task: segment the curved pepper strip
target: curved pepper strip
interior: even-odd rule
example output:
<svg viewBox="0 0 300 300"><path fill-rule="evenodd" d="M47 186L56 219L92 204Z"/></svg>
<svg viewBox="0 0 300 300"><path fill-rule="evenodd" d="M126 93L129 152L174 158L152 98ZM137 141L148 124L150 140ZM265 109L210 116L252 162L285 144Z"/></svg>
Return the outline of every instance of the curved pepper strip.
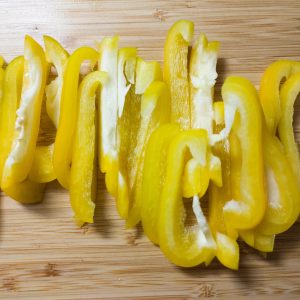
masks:
<svg viewBox="0 0 300 300"><path fill-rule="evenodd" d="M98 65L98 69L107 73L108 74L108 78L107 82L101 89L99 100L100 102L98 106L100 115L99 120L99 143L100 143L98 152L99 160L99 169L104 173L114 168L117 164L117 137L116 133L117 129L118 101L118 48L119 36L107 37L103 39L98 49L100 54Z"/></svg>
<svg viewBox="0 0 300 300"><path fill-rule="evenodd" d="M275 235L283 232L290 228L297 219L299 212L300 191L297 179L292 169L292 164L289 163L288 157L284 152L281 144L277 137L270 134L267 128L264 128L263 135L264 144L263 151L265 167L266 184L268 193L268 206L264 217L262 221L255 229L245 232L241 232L240 234L249 245L261 251L268 252L273 251ZM290 119L290 128L292 131L292 122ZM291 79L296 75L292 75ZM285 130L283 134L287 134ZM293 96L296 97L297 93Z"/></svg>
<svg viewBox="0 0 300 300"><path fill-rule="evenodd" d="M134 93L134 85L129 91L126 99L122 116L118 120L118 158L119 162L118 179L117 207L121 218L128 219L129 213L133 204L137 201L135 201L135 185L139 185L139 183L136 184L136 178L138 175L139 157L144 154L136 149L143 150L145 139L150 131L156 124L152 124L152 118L160 117L157 112L161 110L160 101L163 101L168 108L169 96L166 89L154 89L148 93L146 97ZM144 62L143 73L136 69L136 80L144 76L144 84L151 84L150 80L145 78L146 73L151 78L155 79L152 72L146 71L147 67L154 72L153 62ZM127 226L133 226L135 222L138 222L140 217L138 211L140 207L136 207L134 215L128 221ZM163 112L162 118L170 112L162 110ZM157 124L163 121L158 119ZM165 96L167 99L160 99ZM152 115L152 108L155 113ZM158 110L154 109L158 105ZM148 88L145 85L143 89ZM143 104L144 101L147 105ZM147 104L149 101L150 105Z"/></svg>
<svg viewBox="0 0 300 300"><path fill-rule="evenodd" d="M27 177L30 171L34 157L36 145L39 129L41 109L44 90L46 84L47 64L44 52L40 45L30 37L26 35L24 46L24 70L22 91L20 103L19 107L16 112L17 115L15 125L14 136L10 152L6 160L4 167L2 181L2 188L4 189L9 187L16 183L24 181Z"/></svg>
<svg viewBox="0 0 300 300"><path fill-rule="evenodd" d="M48 84L45 89L46 95L46 109L49 116L56 128L58 127L60 111L60 103L63 84L63 78L69 55L65 49L54 39L49 36L44 36L45 52L48 63L53 65L57 72L57 77ZM54 143L46 146L37 146L36 148L35 157L28 177L33 181L41 183L50 182L56 178L53 165L53 159Z"/></svg>
<svg viewBox="0 0 300 300"><path fill-rule="evenodd" d="M219 42L208 42L206 35L201 33L195 44L192 48L189 66L190 89L191 101L191 128L201 128L207 130L209 139L213 131L213 102L214 86L218 75L216 71L217 58L219 49Z"/></svg>
<svg viewBox="0 0 300 300"><path fill-rule="evenodd" d="M136 101L130 101L125 101L127 97L131 99L134 95L133 91L130 91L131 85L135 83L136 50L137 48L121 48L118 53L118 62L117 99L117 150L117 158L112 160L110 164L110 168L106 171L105 181L107 189L112 196L123 198L123 197L128 198L128 193L125 176L120 171L119 160L120 152L124 151L126 158L129 145L126 143L128 136L123 140L122 136L128 134L129 129L125 130L126 126L133 125L137 122L128 123L127 119L130 115L138 117L138 107L140 99L135 97ZM129 103L125 106L125 102ZM127 110L129 110L129 114L128 116ZM126 169L122 171L126 173ZM123 148L124 141L125 143Z"/></svg>
<svg viewBox="0 0 300 300"><path fill-rule="evenodd" d="M67 189L69 188L70 174L70 167L72 155L73 138L75 130L78 107L78 87L81 63L86 60L97 61L99 54L97 51L89 47L81 47L74 51L74 53L69 57L64 76L64 83L62 88L59 123L56 136L54 148L53 163L54 168L57 179L62 186Z"/></svg>
<svg viewBox="0 0 300 300"><path fill-rule="evenodd" d="M96 91L99 85L104 86L107 79L107 76L105 72L95 71L85 77L79 87L79 106L76 131L75 132L75 139L73 149L70 185L70 197L72 208L74 212L76 221L80 223L93 223L95 204L97 180L96 145L96 114L95 101Z"/></svg>
<svg viewBox="0 0 300 300"><path fill-rule="evenodd" d="M156 129L162 125L170 121L171 109L170 104L170 96L167 85L163 82L159 81L154 81L148 87L142 97L141 106L141 120L137 138L137 144L133 153L134 157L133 160L136 164L131 171L132 178L135 178L133 186L131 188L133 191L133 197L128 206L129 207L128 216L126 222L126 227L134 227L141 219L141 208L143 200L142 189L142 177L144 166L145 149L151 135L154 131Z"/></svg>
<svg viewBox="0 0 300 300"><path fill-rule="evenodd" d="M185 267L192 267L204 262L208 264L215 255L216 245L211 233L209 226L199 204L199 197L196 193L193 198L193 208L198 224L193 226L185 226L186 213L184 207L182 198L183 194L181 185L182 181L182 177L186 167L185 163L188 158L187 164L192 161L201 166L206 166L209 162L207 155L211 152L208 143L208 139L206 131L200 129L185 131L180 133L172 140L168 149L165 180L162 190L158 226L159 240L159 244L162 251L171 261L177 265Z"/></svg>
<svg viewBox="0 0 300 300"><path fill-rule="evenodd" d="M294 105L297 98L300 92L300 73L296 73L289 78L283 85L280 91L281 107L282 112L278 127L279 137L284 148L284 151L289 162L293 170L294 175L297 179L298 183L298 187L300 187L300 162L299 151L294 134L293 127L293 123Z"/></svg>
<svg viewBox="0 0 300 300"><path fill-rule="evenodd" d="M13 140L14 129L15 127L16 112L21 95L23 72L24 60L23 55L12 60L7 67L5 72L3 97L1 106L0 133L0 178L2 177L3 169L5 161L10 151ZM42 199L45 186L44 184L37 184L27 179L20 183L16 183L8 187L4 188L4 192L9 196L19 202L26 204L40 202Z"/></svg>
<svg viewBox="0 0 300 300"><path fill-rule="evenodd" d="M160 202L160 198L163 185L165 181L166 160L167 156L168 147L171 141L180 131L180 126L177 124L165 124L154 131L150 137L146 146L144 162L142 185L142 200L141 216L144 233L153 243L158 244L158 223Z"/></svg>
<svg viewBox="0 0 300 300"><path fill-rule="evenodd" d="M188 75L188 47L193 37L194 27L193 22L182 20L173 24L168 33L164 49L164 70L163 72L164 80L167 84L170 90L171 96L171 122L177 122L185 129L189 129L191 125L190 108L189 82Z"/></svg>
<svg viewBox="0 0 300 300"><path fill-rule="evenodd" d="M271 133L275 135L279 121L280 121L282 108L280 96L280 84L284 79L288 79L291 75L295 73L300 72L300 62L293 61L287 60L281 60L273 63L267 68L261 80L259 94L261 103L264 113L266 121L267 127Z"/></svg>
<svg viewBox="0 0 300 300"><path fill-rule="evenodd" d="M252 228L258 225L262 219L265 213L267 201L265 186L262 139L262 120L261 111L256 91L251 82L243 78L231 76L227 78L222 88L222 95L225 107L225 125L227 126L226 122L233 122L232 128L229 138L230 142L231 160L231 186L233 199L227 202L223 209L225 224L229 230L244 230Z"/></svg>
<svg viewBox="0 0 300 300"><path fill-rule="evenodd" d="M238 235L228 231L224 219L223 208L232 197L231 193L230 154L230 147L229 140L226 139L213 145L213 153L221 159L222 171L222 187L217 186L215 183L211 182L209 189L209 210L208 221L217 245L217 250L216 255L219 261L225 266L236 271L238 269L239 259L239 246L236 240ZM215 131L218 132L224 127L224 103L220 101L214 103L215 121Z"/></svg>

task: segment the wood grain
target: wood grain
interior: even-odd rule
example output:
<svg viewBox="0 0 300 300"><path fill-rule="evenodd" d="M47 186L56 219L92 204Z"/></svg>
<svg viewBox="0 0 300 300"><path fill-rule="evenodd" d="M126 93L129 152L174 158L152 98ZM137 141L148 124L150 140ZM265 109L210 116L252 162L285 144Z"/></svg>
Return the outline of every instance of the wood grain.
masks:
<svg viewBox="0 0 300 300"><path fill-rule="evenodd" d="M225 296L230 297L248 296L254 298L265 296L287 298L300 298L300 223L276 239L275 251L266 258L241 243L241 269L236 272L225 269L215 260L208 269L201 266L191 269L178 268L167 261L158 249L145 238L140 227L133 230L124 230L124 222L117 217L114 200L105 192L103 176L99 176L99 185L95 224L78 229L73 221L67 192L55 182L48 185L44 202L34 206L23 206L1 194L0 239L0 299L97 299L102 298L127 299L194 299ZM203 30L211 40L220 40L221 52L218 67L220 85L228 74L247 76L257 86L263 71L270 62L281 58L300 59L300 0L282 1L260 0L244 1L237 0L231 1L155 1L77 1L54 1L38 0L24 1L0 0L0 29L1 53L8 61L22 53L24 34L30 34L40 42L44 33L56 38L70 51L81 45L93 45L104 36L120 34L122 46L137 46L140 55L146 59L162 61L164 40L168 29L174 21L184 18L195 22L196 35ZM300 106L299 101L296 108L295 127L298 143L300 140Z"/></svg>

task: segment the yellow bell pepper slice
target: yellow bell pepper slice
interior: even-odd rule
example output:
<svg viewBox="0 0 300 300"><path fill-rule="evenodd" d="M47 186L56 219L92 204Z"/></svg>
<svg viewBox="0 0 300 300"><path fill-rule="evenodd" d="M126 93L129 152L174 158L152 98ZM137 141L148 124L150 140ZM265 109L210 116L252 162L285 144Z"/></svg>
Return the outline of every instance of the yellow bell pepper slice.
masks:
<svg viewBox="0 0 300 300"><path fill-rule="evenodd" d="M237 241L237 234L227 229L224 220L224 214L223 209L226 204L232 198L231 190L230 157L229 140L227 139L214 145L214 154L218 156L221 159L223 184L222 187L218 187L215 183L211 182L209 189L209 210L208 221L217 245L217 251L216 255L219 261L225 266L232 269L237 270L239 262L239 247Z"/></svg>
<svg viewBox="0 0 300 300"><path fill-rule="evenodd" d="M227 202L232 199L231 190L231 184L230 163L231 159L230 154L230 148L229 139L227 138L215 144L212 149L213 153L221 159L222 171L222 186L217 186L213 181L209 187L209 203L208 218L209 224L216 242L217 248L216 256L223 265L231 269L236 270L238 269L239 261L239 246L236 240L238 236L236 231L227 230L225 222L224 223L223 208ZM214 132L219 133L224 127L224 102L218 101L213 103L214 121Z"/></svg>
<svg viewBox="0 0 300 300"><path fill-rule="evenodd" d="M219 42L208 42L206 36L202 33L197 40L195 44L192 48L189 66L190 89L191 101L191 128L201 128L207 130L209 138L213 131L213 116L214 118L213 102L214 86L218 75L216 71L217 58L219 49Z"/></svg>
<svg viewBox="0 0 300 300"><path fill-rule="evenodd" d="M2 176L4 164L10 151L13 140L14 129L15 127L16 112L21 95L24 62L23 56L19 56L9 63L6 69L5 74L3 88L3 97L1 103L1 108L0 115L1 113L0 126L0 179ZM20 183L14 183L8 187L4 187L4 192L12 198L22 203L26 204L40 202L42 199L45 186L44 184L37 184L27 179Z"/></svg>
<svg viewBox="0 0 300 300"><path fill-rule="evenodd" d="M281 107L281 112L282 112L278 127L278 131L280 140L284 148L284 151L289 162L292 168L294 175L298 182L298 187L300 187L300 164L299 149L295 139L293 128L293 123L294 105L297 98L300 92L300 73L296 73L289 78L283 85L280 91Z"/></svg>
<svg viewBox="0 0 300 300"><path fill-rule="evenodd" d="M264 113L266 121L267 127L271 133L275 135L279 121L280 121L282 108L280 96L280 84L284 79L288 79L291 75L295 73L300 72L300 62L298 62L287 60L280 60L271 64L266 70L262 77L260 85L260 89L259 94L261 103Z"/></svg>
<svg viewBox="0 0 300 300"><path fill-rule="evenodd" d="M188 71L188 48L193 36L194 26L192 22L184 20L181 20L172 25L168 33L164 49L164 68L163 72L164 80L167 84L170 90L171 96L171 122L177 122L185 129L189 129L191 125L190 106L189 84Z"/></svg>
<svg viewBox="0 0 300 300"><path fill-rule="evenodd" d="M3 189L7 188L15 183L23 182L27 177L31 168L34 157L39 128L40 120L41 108L46 80L47 68L47 64L44 52L40 45L30 37L26 35L24 46L24 70L22 91L20 103L19 107L16 112L15 130L14 130L12 146L5 163L3 172L2 183Z"/></svg>
<svg viewBox="0 0 300 300"><path fill-rule="evenodd" d="M141 119L137 137L137 143L133 155L133 160L135 163L130 171L131 177L136 179L131 187L133 191L132 198L128 206L129 208L126 224L127 227L134 227L141 219L141 208L143 200L142 189L142 177L144 166L145 149L151 135L154 130L166 123L170 122L170 96L167 85L163 82L159 81L154 81L148 87L142 97L141 106Z"/></svg>
<svg viewBox="0 0 300 300"><path fill-rule="evenodd" d="M99 85L104 86L107 79L107 76L105 72L95 71L85 77L79 87L79 106L76 131L75 132L75 139L73 149L70 185L70 197L72 208L74 212L76 220L81 223L93 223L93 218L94 214L97 180L96 149L96 114L95 101L96 91Z"/></svg>
<svg viewBox="0 0 300 300"><path fill-rule="evenodd" d="M46 93L46 107L47 113L52 121L56 128L58 128L60 113L60 107L61 101L62 89L64 82L64 74L66 69L69 56L68 52L66 51L60 43L48 35L44 36L45 52L48 63L52 64L54 66L57 73L57 77L47 86L45 91Z"/></svg>
<svg viewBox="0 0 300 300"><path fill-rule="evenodd" d="M141 69L136 69L136 79L138 82L140 77L144 77L144 84L140 83L140 87L147 92L142 96L136 94L134 86L130 89L126 99L122 114L118 121L118 139L119 143L118 154L118 181L117 204L119 215L124 219L128 219L127 226L133 226L140 220L139 205L135 206L130 218L128 220L129 212L135 203L139 203L135 195L136 186L140 186L140 176L136 184L136 179L139 175L138 170L141 170L140 164L140 157L144 152L144 144L152 132L156 127L155 119L158 125L163 122L164 116L168 115L169 96L165 85L161 83L155 85L151 88L146 85L151 84L151 80L145 78L145 74L154 80L156 80L155 76L156 72L152 62L144 62L144 67ZM161 109L160 101L164 103L167 109L165 110ZM146 91L149 87L149 92Z"/></svg>
<svg viewBox="0 0 300 300"><path fill-rule="evenodd" d="M140 100L134 94L132 90L130 93L130 88L135 82L136 52L136 48L121 48L118 53L118 70L117 72L118 76L117 83L117 127L116 140L117 148L116 159L113 157L109 163L109 167L106 172L105 181L107 189L110 194L121 199L128 199L127 178L124 178L124 174L120 172L119 157L124 148L125 154L127 158L128 144L126 144L127 138L123 140L121 137L129 131L122 128L127 128L125 124L129 125L127 121L128 116L126 111L129 110L129 117L131 112L133 116L138 117L138 110L137 106ZM135 97L137 101L127 101L127 110L125 104L126 97L129 98ZM124 214L119 211L120 215ZM124 147L122 146L125 141ZM126 172L124 169L122 172Z"/></svg>
<svg viewBox="0 0 300 300"><path fill-rule="evenodd" d="M86 60L89 60L94 62L98 60L99 53L95 49L88 47L81 47L74 51L74 53L69 57L64 76L64 83L62 88L59 123L56 136L54 148L53 161L54 170L57 177L57 179L62 186L67 189L69 188L70 174L70 169L72 154L73 138L75 130L78 107L78 87L81 63Z"/></svg>
<svg viewBox="0 0 300 300"><path fill-rule="evenodd" d="M107 73L108 77L107 83L103 86L102 86L99 99L100 103L98 104L100 117L99 118L99 154L98 152L99 160L99 169L104 173L116 166L117 162L117 137L116 133L117 129L118 101L118 48L119 36L107 37L103 39L98 49L100 54L98 65L98 69Z"/></svg>
<svg viewBox="0 0 300 300"><path fill-rule="evenodd" d="M136 68L136 74L141 74L143 75L138 75L136 76L135 89L135 94L144 94L146 90L147 87L154 81L161 81L163 80L160 65L159 63L155 61L149 62L144 61L141 57L137 57Z"/></svg>
<svg viewBox="0 0 300 300"><path fill-rule="evenodd" d="M168 149L165 180L163 184L160 207L158 227L159 239L159 245L164 254L176 265L186 267L192 267L204 262L208 264L215 255L216 245L210 229L199 203L199 197L196 193L193 198L193 208L198 224L191 226L185 226L186 213L184 207L182 197L183 196L181 183L186 161L196 161L199 165L204 166L209 163L208 159L208 155L210 151L208 144L208 139L206 131L200 129L198 130L191 130L180 133L172 140Z"/></svg>
<svg viewBox="0 0 300 300"><path fill-rule="evenodd" d="M58 127L60 111L60 103L63 83L63 79L69 55L65 49L56 40L49 36L44 36L45 52L48 63L53 65L57 72L57 77L48 84L45 89L46 95L46 109L49 116L56 128ZM29 175L30 180L42 183L50 182L56 178L53 165L53 159L54 143L46 146L37 146L33 163Z"/></svg>
<svg viewBox="0 0 300 300"><path fill-rule="evenodd" d="M153 243L158 244L158 224L160 203L162 187L165 180L166 160L168 147L171 141L180 131L180 126L177 124L165 124L154 131L150 137L146 146L144 162L142 185L142 200L141 214L143 229L145 234Z"/></svg>
<svg viewBox="0 0 300 300"><path fill-rule="evenodd" d="M227 202L223 209L224 217L227 228L242 230L253 228L260 223L265 213L267 201L267 197L265 189L262 138L262 121L261 110L256 91L252 84L244 78L231 76L227 78L222 88L222 95L225 107L225 124L232 122L232 126L230 136L231 165L230 169L231 177L231 187L233 199Z"/></svg>

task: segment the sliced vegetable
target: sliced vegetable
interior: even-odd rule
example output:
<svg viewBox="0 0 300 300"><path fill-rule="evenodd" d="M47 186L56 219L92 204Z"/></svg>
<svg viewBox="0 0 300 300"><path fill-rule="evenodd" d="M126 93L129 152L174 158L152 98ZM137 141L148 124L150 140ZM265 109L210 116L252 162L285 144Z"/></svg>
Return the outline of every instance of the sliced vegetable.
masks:
<svg viewBox="0 0 300 300"><path fill-rule="evenodd" d="M190 113L191 109L190 104L188 71L188 47L193 37L194 27L193 22L182 20L173 24L168 33L164 50L164 80L167 84L170 90L171 96L171 122L177 122L185 129L189 129L191 126L191 117Z"/></svg>
<svg viewBox="0 0 300 300"><path fill-rule="evenodd" d="M79 106L76 130L75 133L75 139L73 147L70 187L70 196L72 208L75 214L75 218L79 223L84 222L93 223L95 204L97 177L96 144L96 114L95 101L96 91L99 85L104 86L107 79L106 73L99 71L94 71L85 77L79 87Z"/></svg>

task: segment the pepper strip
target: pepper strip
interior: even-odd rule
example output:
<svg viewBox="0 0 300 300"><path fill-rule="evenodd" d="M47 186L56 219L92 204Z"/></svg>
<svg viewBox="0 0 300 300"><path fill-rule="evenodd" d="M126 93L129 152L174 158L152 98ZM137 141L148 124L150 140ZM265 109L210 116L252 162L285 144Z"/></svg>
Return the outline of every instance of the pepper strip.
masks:
<svg viewBox="0 0 300 300"><path fill-rule="evenodd" d="M5 71L3 96L1 104L0 135L0 178L2 177L3 169L5 161L10 151L13 140L13 136L16 116L16 112L21 95L24 60L23 56L19 56L9 63ZM45 186L44 184L39 184L32 182L29 180L22 181L24 182L14 184L9 187L4 188L5 193L12 198L24 204L40 202L42 199Z"/></svg>
<svg viewBox="0 0 300 300"><path fill-rule="evenodd" d="M189 66L190 89L191 101L191 128L201 128L207 130L209 138L210 138L213 132L213 101L214 87L218 75L216 71L217 58L219 49L219 42L208 42L205 34L201 33L195 44L192 48Z"/></svg>
<svg viewBox="0 0 300 300"><path fill-rule="evenodd" d="M133 154L135 158L133 160L136 164L130 173L135 182L131 188L133 191L133 197L129 204L128 216L126 222L126 227L134 227L141 219L141 208L143 200L142 191L142 175L144 167L144 163L145 149L151 135L154 131L156 129L162 125L170 121L170 114L171 106L170 96L167 85L163 82L159 81L154 81L148 87L142 97L141 106L141 120L137 138L137 144Z"/></svg>
<svg viewBox="0 0 300 300"><path fill-rule="evenodd" d="M140 157L143 153L145 138L151 134L149 128L155 128L156 124L152 124L152 118L161 117L157 112L161 110L159 102L163 101L168 108L169 97L166 87L162 88L153 88L152 92L148 93L148 100L134 92L136 86L133 86L127 95L122 115L118 120L118 139L119 143L118 148L119 165L118 180L117 209L122 218L127 220L131 209L135 203L139 204L138 196L135 195L136 191L135 185L140 187L140 176L136 185L136 179L139 173ZM139 61L144 65L143 68L136 69L136 80L141 82L139 85L142 90L145 90L158 73L156 69L158 65L152 62L145 62ZM137 205L132 212L134 212L128 221L127 226L132 226L140 220L139 205ZM152 116L152 110L158 105L159 110L153 110L155 112ZM168 109L165 112L163 109L163 115L168 113ZM143 81L139 80L143 76ZM162 120L157 120L158 124ZM167 99L161 100L162 97ZM149 76L146 79L145 75Z"/></svg>
<svg viewBox="0 0 300 300"><path fill-rule="evenodd" d="M126 110L124 106L126 97L132 97L132 95L127 95L131 87L135 82L136 48L121 48L118 53L118 70L117 72L118 76L117 87L118 91L117 96L117 131L116 129L117 148L116 159L112 160L109 168L107 169L105 179L106 186L109 193L115 197L128 198L128 192L126 182L124 176L120 171L119 159L120 153L123 148L125 152L128 145L122 147L123 144L121 136L122 136L122 127L124 127L119 124L123 122L128 125L125 120L124 113L126 116ZM133 110L132 114L136 116L138 115ZM123 134L128 133L128 130L125 130ZM126 139L123 140L126 142Z"/></svg>
<svg viewBox="0 0 300 300"><path fill-rule="evenodd" d="M189 44L193 38L194 26L192 22L184 20L181 20L172 25L168 33L164 49L164 70L163 72L164 80L167 84L170 90L171 96L171 122L177 122L185 129L189 129L191 125L189 85L188 74L188 50Z"/></svg>
<svg viewBox="0 0 300 300"><path fill-rule="evenodd" d="M293 128L293 123L294 105L297 98L300 92L300 73L296 73L289 78L283 85L280 91L280 95L281 103L282 114L281 118L279 122L278 129L280 140L283 145L286 156L292 168L294 175L298 182L298 188L300 185L300 160L298 147L295 138Z"/></svg>
<svg viewBox="0 0 300 300"><path fill-rule="evenodd" d="M259 224L265 214L267 199L265 188L264 169L262 151L262 127L261 112L256 91L251 82L243 78L231 76L227 78L222 88L222 95L225 107L225 126L228 119L232 119L233 124L229 138L230 142L231 160L231 182L233 199L226 203L223 209L225 221L228 230L243 230L252 228Z"/></svg>
<svg viewBox="0 0 300 300"><path fill-rule="evenodd" d="M69 188L70 174L70 167L72 156L72 150L74 133L76 125L76 121L78 109L78 85L81 65L83 61L88 60L94 62L98 60L99 53L91 47L81 47L74 51L74 53L69 57L64 76L64 83L62 88L59 123L55 141L53 159L53 165L57 179L63 187L67 189Z"/></svg>
<svg viewBox="0 0 300 300"><path fill-rule="evenodd" d="M180 126L177 124L165 124L154 131L150 137L146 146L144 162L142 185L142 202L141 215L144 233L153 243L158 244L158 223L160 202L160 198L163 185L165 181L165 176L167 152L168 147L171 141L180 131Z"/></svg>
<svg viewBox="0 0 300 300"><path fill-rule="evenodd" d="M183 173L186 166L184 166L186 159L190 158L187 163L193 162L203 167L208 164L208 155L210 151L208 144L208 139L206 131L200 129L186 131L179 133L172 141L168 149L165 180L162 190L160 207L158 228L159 238L159 244L162 251L171 261L177 265L185 267L192 267L204 262L208 264L215 255L216 245L205 217L201 209L199 202L199 197L196 193L193 198L193 208L198 224L193 226L185 226L186 215L182 199L183 195L181 185Z"/></svg>
<svg viewBox="0 0 300 300"><path fill-rule="evenodd" d="M99 144L100 142L99 151L99 169L104 173L113 168L117 165L117 139L116 135L117 127L118 103L118 50L118 46L119 36L114 36L116 37L104 38L99 47L99 51L100 55L98 63L98 69L101 71L107 72L108 76L107 82L101 89L99 100L99 115L100 113L99 122Z"/></svg>
<svg viewBox="0 0 300 300"><path fill-rule="evenodd" d="M219 261L225 266L236 271L238 269L239 259L239 246L236 240L238 235L228 231L224 220L223 209L227 202L232 198L231 194L230 153L230 147L229 140L226 139L215 144L212 149L214 154L218 156L221 160L222 170L222 179L223 185L221 187L212 182L209 187L209 210L208 221L217 245L217 250L216 255ZM220 101L214 103L215 125L215 131L220 132L224 126L224 103Z"/></svg>
<svg viewBox="0 0 300 300"><path fill-rule="evenodd" d="M264 113L266 121L267 127L271 133L275 135L279 121L280 121L282 108L280 96L280 85L283 79L287 79L293 74L300 71L300 62L293 61L287 60L281 60L273 63L267 68L261 80L259 94L261 103Z"/></svg>
<svg viewBox="0 0 300 300"><path fill-rule="evenodd" d="M76 221L80 223L93 223L93 220L95 205L97 177L96 146L96 114L95 101L96 91L99 85L104 86L107 79L107 73L99 71L94 71L85 77L79 87L79 106L77 124L73 149L70 185L70 197L72 208L74 212Z"/></svg>
<svg viewBox="0 0 300 300"><path fill-rule="evenodd" d="M63 82L63 78L69 55L65 49L54 39L49 36L44 36L45 52L48 63L53 65L57 72L57 77L47 85L45 90L46 94L46 109L49 116L56 128L58 127L60 111L60 105ZM53 181L56 177L53 165L53 157L54 143L46 146L37 146L36 148L35 157L28 177L33 181L43 183Z"/></svg>
<svg viewBox="0 0 300 300"><path fill-rule="evenodd" d="M30 37L26 35L24 46L24 70L22 91L20 105L16 112L17 116L15 124L14 136L11 149L4 166L2 181L2 185L3 189L7 188L26 179L30 171L34 157L40 122L41 107L43 98L43 94L46 83L47 64L44 52L40 45Z"/></svg>

